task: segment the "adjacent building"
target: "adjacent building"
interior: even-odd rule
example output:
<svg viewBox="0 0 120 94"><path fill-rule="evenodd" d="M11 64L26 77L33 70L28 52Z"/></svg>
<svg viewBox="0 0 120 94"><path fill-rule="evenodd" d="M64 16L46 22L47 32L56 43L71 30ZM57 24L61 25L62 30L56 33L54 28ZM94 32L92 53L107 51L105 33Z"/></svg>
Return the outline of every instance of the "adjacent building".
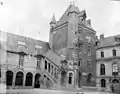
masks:
<svg viewBox="0 0 120 94"><path fill-rule="evenodd" d="M96 43L96 66L97 64L96 69L97 69L96 72L97 79L96 80L97 87L99 87L110 90L113 85L115 88L119 88L119 86L118 86L120 83L120 69L119 71L120 67L120 35L112 36L108 37L104 37L103 33L101 36L100 34L100 38Z"/></svg>

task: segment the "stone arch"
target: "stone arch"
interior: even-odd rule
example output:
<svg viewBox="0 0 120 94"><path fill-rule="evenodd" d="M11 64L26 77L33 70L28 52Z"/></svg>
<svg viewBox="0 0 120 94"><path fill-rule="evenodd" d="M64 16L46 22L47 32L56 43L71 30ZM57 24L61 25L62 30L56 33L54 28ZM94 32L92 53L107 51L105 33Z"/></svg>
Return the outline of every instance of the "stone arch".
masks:
<svg viewBox="0 0 120 94"><path fill-rule="evenodd" d="M26 75L25 87L26 86L32 86L32 84L33 74L30 72L29 71Z"/></svg>
<svg viewBox="0 0 120 94"><path fill-rule="evenodd" d="M41 76L38 72L35 76L34 88L40 88L40 78Z"/></svg>
<svg viewBox="0 0 120 94"><path fill-rule="evenodd" d="M106 86L106 80L105 79L101 79L101 87L105 88Z"/></svg>
<svg viewBox="0 0 120 94"><path fill-rule="evenodd" d="M119 83L119 80L118 79L114 79L113 78L112 83Z"/></svg>
<svg viewBox="0 0 120 94"><path fill-rule="evenodd" d="M7 71L6 72L6 83L8 86L12 86L13 78L13 72L9 70Z"/></svg>
<svg viewBox="0 0 120 94"><path fill-rule="evenodd" d="M17 86L22 86L23 84L24 73L20 71L16 73L16 77L15 84Z"/></svg>

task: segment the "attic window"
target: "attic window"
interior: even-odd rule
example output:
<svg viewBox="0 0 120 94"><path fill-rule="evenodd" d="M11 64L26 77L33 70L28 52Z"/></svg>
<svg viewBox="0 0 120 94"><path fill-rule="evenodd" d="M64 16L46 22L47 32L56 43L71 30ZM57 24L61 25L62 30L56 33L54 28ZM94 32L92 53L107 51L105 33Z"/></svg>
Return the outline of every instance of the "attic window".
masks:
<svg viewBox="0 0 120 94"><path fill-rule="evenodd" d="M19 42L16 44L21 45L25 45L25 42L21 41L17 41Z"/></svg>
<svg viewBox="0 0 120 94"><path fill-rule="evenodd" d="M41 49L42 47L43 46L37 45L36 44L35 48Z"/></svg>

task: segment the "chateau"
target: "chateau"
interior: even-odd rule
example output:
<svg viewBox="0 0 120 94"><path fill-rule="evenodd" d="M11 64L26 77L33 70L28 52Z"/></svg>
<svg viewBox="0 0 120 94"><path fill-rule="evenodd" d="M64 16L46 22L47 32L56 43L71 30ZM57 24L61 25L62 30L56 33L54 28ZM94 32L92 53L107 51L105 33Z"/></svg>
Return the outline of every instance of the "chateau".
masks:
<svg viewBox="0 0 120 94"><path fill-rule="evenodd" d="M0 59L1 83L5 83L7 84L7 88L63 88L61 87L68 88L80 88L83 86L96 86L96 44L95 46L97 38L96 34L96 31L92 28L90 19L87 19L87 15L85 10L80 11L78 7L73 4L70 4L62 16L57 22L54 14L50 23L50 27L49 42L46 42L42 41L33 39L26 37L13 34L10 33L0 32L0 40L1 38L0 47Z"/></svg>

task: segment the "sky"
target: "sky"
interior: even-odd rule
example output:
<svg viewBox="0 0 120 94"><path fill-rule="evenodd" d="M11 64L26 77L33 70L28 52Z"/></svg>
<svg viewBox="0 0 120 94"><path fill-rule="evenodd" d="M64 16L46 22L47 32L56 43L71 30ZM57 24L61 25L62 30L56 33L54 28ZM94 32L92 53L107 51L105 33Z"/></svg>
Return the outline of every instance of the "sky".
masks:
<svg viewBox="0 0 120 94"><path fill-rule="evenodd" d="M52 18L52 15L55 14L56 18L56 20L60 20L59 19L65 11L69 5L71 0L0 0L0 2L3 2L3 5L0 5L0 30L5 32L9 32L12 33L29 37L40 40L45 41L49 41L49 34L50 28L49 24ZM97 31L97 35L99 36L100 34L104 33L105 36L109 36L113 35L120 34L120 1L108 0L75 0L75 3L79 8L81 10L85 9L87 14L87 18L91 19L91 23L94 30Z"/></svg>

